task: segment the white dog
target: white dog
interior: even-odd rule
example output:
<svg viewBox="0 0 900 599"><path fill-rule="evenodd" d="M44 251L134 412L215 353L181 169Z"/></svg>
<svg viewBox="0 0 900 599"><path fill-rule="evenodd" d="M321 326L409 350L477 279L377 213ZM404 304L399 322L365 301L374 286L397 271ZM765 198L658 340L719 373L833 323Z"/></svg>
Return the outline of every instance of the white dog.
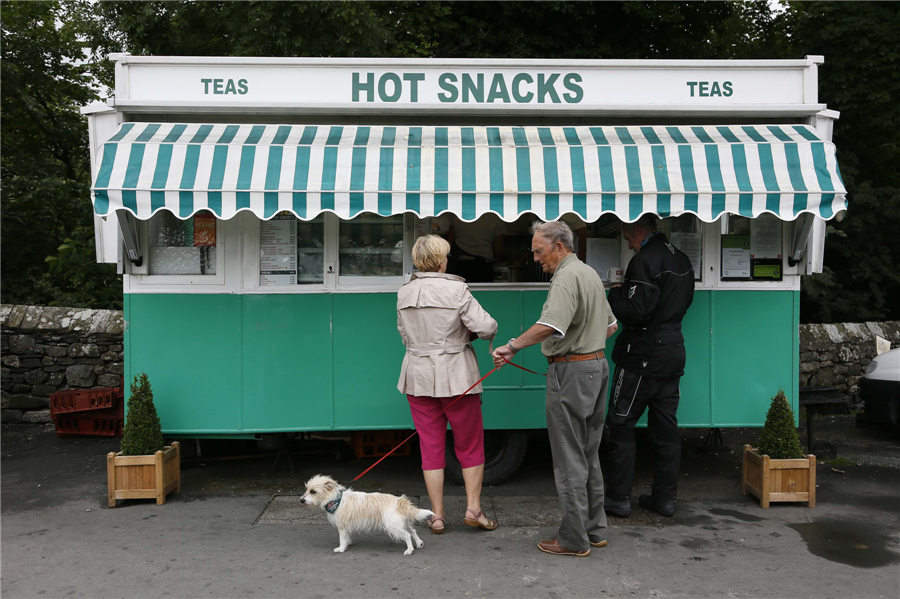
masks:
<svg viewBox="0 0 900 599"><path fill-rule="evenodd" d="M340 545L332 551L342 554L352 542L352 534L382 531L388 534L394 541L405 541L407 548L403 555L412 555L414 548L420 549L425 545L415 531L414 524L436 514L428 510L416 508L405 495L400 497L387 494L358 492L345 488L329 477L321 475L317 475L306 482L306 491L300 500L305 504L319 507L325 510L329 522L339 530Z"/></svg>

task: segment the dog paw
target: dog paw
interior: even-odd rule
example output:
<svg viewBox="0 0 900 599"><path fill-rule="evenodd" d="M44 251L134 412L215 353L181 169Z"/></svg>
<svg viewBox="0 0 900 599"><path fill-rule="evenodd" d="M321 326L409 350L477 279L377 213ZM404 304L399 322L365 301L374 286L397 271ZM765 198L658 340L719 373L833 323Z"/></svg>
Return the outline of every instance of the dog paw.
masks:
<svg viewBox="0 0 900 599"><path fill-rule="evenodd" d="M420 540L415 543L415 547L416 549L420 549L424 546L424 542Z"/></svg>
<svg viewBox="0 0 900 599"><path fill-rule="evenodd" d="M411 548L404 551L404 555L407 556L412 554L413 553L413 549Z"/></svg>
<svg viewBox="0 0 900 599"><path fill-rule="evenodd" d="M346 550L346 548L342 547L338 547L333 550L334 553L344 553Z"/></svg>

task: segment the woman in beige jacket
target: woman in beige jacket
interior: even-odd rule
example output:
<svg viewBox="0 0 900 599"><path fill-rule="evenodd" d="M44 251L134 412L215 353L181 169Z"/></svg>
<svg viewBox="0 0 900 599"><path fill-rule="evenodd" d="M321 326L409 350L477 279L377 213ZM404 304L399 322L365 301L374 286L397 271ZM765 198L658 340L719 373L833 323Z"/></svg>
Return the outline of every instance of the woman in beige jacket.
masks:
<svg viewBox="0 0 900 599"><path fill-rule="evenodd" d="M462 467L468 502L464 524L488 530L496 529L498 523L483 516L480 499L484 469L484 439L480 395L483 387L479 384L458 401L453 401L480 379L476 357L470 343L474 338L491 339L496 335L498 325L473 297L463 278L445 273L450 246L442 237L429 235L418 238L412 250L413 262L419 271L398 292L398 330L407 349L402 365L398 389L407 395L414 423L419 434L424 478L435 516L427 523L434 534L441 534L444 530L443 489L447 422L452 426L455 452Z"/></svg>

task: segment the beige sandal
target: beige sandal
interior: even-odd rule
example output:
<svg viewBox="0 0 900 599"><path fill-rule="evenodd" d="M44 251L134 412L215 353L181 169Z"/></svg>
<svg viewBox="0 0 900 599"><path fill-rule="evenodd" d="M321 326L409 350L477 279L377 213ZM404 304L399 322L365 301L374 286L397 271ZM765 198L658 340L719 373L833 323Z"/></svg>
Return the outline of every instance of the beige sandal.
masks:
<svg viewBox="0 0 900 599"><path fill-rule="evenodd" d="M468 526L479 528L485 530L495 530L499 525L497 521L487 518L488 522L486 525L478 520L483 514L483 512L476 512L472 508L467 508L466 512L466 516L464 519L464 523ZM469 513L473 514L475 518L468 518Z"/></svg>
<svg viewBox="0 0 900 599"><path fill-rule="evenodd" d="M444 523L444 519L436 516L429 519L426 523L427 527L431 530L432 534L443 534L445 530ZM439 527L434 526L435 521L441 521L441 526Z"/></svg>

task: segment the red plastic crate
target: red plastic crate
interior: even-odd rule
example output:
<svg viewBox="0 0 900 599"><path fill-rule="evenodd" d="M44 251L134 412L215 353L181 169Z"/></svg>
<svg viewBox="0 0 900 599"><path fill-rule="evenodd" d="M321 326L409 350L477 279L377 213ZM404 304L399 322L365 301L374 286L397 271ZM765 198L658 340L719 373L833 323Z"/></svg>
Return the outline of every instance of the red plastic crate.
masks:
<svg viewBox="0 0 900 599"><path fill-rule="evenodd" d="M122 436L122 430L124 422L124 403L120 402L116 408L69 414L62 413L53 417L56 427L56 433L58 437L86 436L96 436L117 437Z"/></svg>
<svg viewBox="0 0 900 599"><path fill-rule="evenodd" d="M116 408L120 401L119 388L106 387L90 389L61 391L50 394L50 410L51 416Z"/></svg>

